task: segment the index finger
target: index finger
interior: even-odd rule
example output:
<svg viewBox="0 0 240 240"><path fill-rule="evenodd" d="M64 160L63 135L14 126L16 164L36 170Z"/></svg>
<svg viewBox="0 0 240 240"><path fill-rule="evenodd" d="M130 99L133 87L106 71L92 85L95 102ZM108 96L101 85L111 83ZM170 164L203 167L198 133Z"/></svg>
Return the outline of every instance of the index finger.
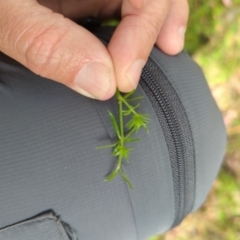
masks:
<svg viewBox="0 0 240 240"><path fill-rule="evenodd" d="M120 91L124 92L128 92L136 88L142 69L146 62L152 48L156 41L162 25L167 15L170 4L169 0L156 1L152 0L123 0L122 11L122 19L115 32L108 46L108 49L113 61L117 80L117 85Z"/></svg>

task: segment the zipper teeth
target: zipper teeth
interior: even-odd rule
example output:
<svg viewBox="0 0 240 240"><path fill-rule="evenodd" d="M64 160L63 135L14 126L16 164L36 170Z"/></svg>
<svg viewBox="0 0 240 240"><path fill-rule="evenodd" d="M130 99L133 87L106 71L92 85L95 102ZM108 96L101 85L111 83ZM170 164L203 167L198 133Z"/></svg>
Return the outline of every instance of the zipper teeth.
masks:
<svg viewBox="0 0 240 240"><path fill-rule="evenodd" d="M184 157L183 148L184 146L182 142L181 134L176 117L170 104L160 85L156 82L152 76L146 68L144 68L142 74L142 78L144 82L149 89L152 95L158 104L159 108L163 115L169 129L172 139L171 143L166 137L168 148L172 148L172 143L175 150L176 156L176 160L170 164L177 164L178 177L177 178L177 187L175 186L174 190L178 192L174 197L178 196L180 198L174 200L177 201L176 206L175 218L174 222L172 226L177 225L182 219L185 215L185 190L186 192L185 185L185 178ZM173 161L173 159L170 160Z"/></svg>

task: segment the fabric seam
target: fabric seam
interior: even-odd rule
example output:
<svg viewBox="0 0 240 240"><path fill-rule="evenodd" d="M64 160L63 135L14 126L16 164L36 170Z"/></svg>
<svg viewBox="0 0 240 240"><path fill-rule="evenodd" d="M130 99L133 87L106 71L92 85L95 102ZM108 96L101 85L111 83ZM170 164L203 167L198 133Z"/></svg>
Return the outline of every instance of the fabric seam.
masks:
<svg viewBox="0 0 240 240"><path fill-rule="evenodd" d="M62 237L63 235L63 233L65 233L69 239L67 232L63 232L64 227L63 226L61 223L61 220L57 218L52 215L47 215L49 216L40 216L35 218L37 219L31 219L23 221L2 229L1 231L0 229L0 234L4 232L7 232L13 229L27 225L31 224L32 223L42 222L48 220L54 221L57 224L58 228L57 227L60 236L61 236L61 239L65 239ZM39 219L40 218L42 219Z"/></svg>

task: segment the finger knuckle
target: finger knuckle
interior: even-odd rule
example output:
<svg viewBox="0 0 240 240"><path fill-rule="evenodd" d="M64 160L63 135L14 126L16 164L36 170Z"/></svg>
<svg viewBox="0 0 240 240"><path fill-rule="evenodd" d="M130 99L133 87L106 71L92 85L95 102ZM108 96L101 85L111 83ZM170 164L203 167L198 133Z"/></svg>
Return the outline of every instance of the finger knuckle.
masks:
<svg viewBox="0 0 240 240"><path fill-rule="evenodd" d="M166 17L170 4L168 1L165 1L165 4L159 4L159 2L153 1L152 2L152 3L147 6L146 5L145 13L142 17L142 19L146 33L146 35L147 33L149 38L154 38L155 40L160 31L162 24L164 21Z"/></svg>
<svg viewBox="0 0 240 240"><path fill-rule="evenodd" d="M160 29L159 24L159 23L154 20L156 19L154 19L150 16L145 16L144 21L143 28L144 26L145 33L146 33L148 38L151 39L156 39L156 38L158 34Z"/></svg>
<svg viewBox="0 0 240 240"><path fill-rule="evenodd" d="M33 38L26 44L25 55L26 61L26 65L30 68L36 73L43 76L46 76L50 74L56 70L62 57L64 48L61 48L62 40L63 37L60 35L54 35L47 31L47 30L42 33L38 35Z"/></svg>

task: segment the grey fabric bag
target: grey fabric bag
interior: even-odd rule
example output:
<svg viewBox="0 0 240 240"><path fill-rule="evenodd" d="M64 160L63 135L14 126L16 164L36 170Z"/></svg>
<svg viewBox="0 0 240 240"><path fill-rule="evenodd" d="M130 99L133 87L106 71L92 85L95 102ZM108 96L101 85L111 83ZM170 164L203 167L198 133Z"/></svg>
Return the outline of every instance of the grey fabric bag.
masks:
<svg viewBox="0 0 240 240"><path fill-rule="evenodd" d="M111 157L111 149L95 150L96 147L112 143L116 137L106 110L117 114L117 106L115 98L103 102L86 98L62 85L36 75L0 52L0 228L0 240L64 240L68 239L73 240L144 240L157 233L162 233L179 224L186 215L200 207L204 201L220 168L226 144L226 136L222 117L210 92L200 68L183 52L175 56L168 56L154 47L143 71L135 96L146 96L141 101L139 111L150 115L149 134L142 130L137 134L142 140L134 145L129 164L124 162L124 171L133 184L135 190L130 190L120 176L110 182L104 182L104 178L110 173L115 164L115 159ZM107 28L95 32L103 41L108 42L112 31Z"/></svg>

